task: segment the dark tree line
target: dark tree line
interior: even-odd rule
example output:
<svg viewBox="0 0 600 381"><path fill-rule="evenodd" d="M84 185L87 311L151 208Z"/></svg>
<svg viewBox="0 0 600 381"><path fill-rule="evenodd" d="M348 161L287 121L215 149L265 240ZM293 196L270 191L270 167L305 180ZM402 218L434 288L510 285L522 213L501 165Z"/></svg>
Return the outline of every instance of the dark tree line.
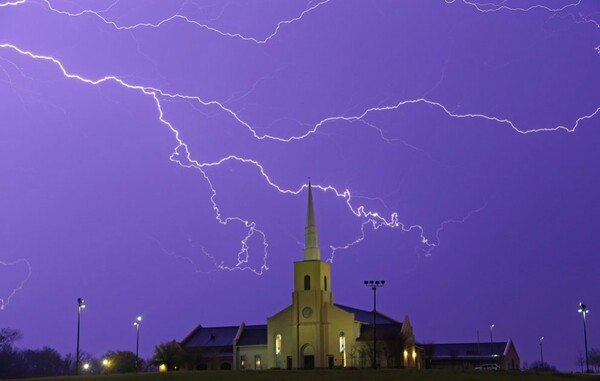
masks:
<svg viewBox="0 0 600 381"><path fill-rule="evenodd" d="M8 328L2 328L0 331L0 378L40 377L47 376L55 376L67 374L71 365L69 359L63 357L54 349L47 347L35 350L27 349L18 349L14 347L14 342L23 337L19 331Z"/></svg>
<svg viewBox="0 0 600 381"><path fill-rule="evenodd" d="M47 347L39 349L20 349L14 345L22 336L20 331L8 328L0 328L0 379L11 378L25 378L58 376L75 374L75 354L69 354L62 356L57 350ZM80 352L80 374L119 373L136 372L136 357L134 353L129 351L109 351L100 360L84 352ZM137 365L140 371L150 371L145 360L139 359Z"/></svg>

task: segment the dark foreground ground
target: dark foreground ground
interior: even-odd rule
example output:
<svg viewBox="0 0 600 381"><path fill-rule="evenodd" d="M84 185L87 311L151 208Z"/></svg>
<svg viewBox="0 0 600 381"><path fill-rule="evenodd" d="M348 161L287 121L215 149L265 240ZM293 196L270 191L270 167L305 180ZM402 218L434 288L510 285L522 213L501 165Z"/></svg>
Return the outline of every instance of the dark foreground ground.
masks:
<svg viewBox="0 0 600 381"><path fill-rule="evenodd" d="M268 371L210 371L188 372L155 373L128 374L45 378L36 380L54 381L189 381L291 381L309 380L314 381L388 381L485 381L502 381L506 380L527 381L595 380L600 380L600 375L562 374L558 374L523 372L468 372L424 370L420 371L404 370L324 370L302 371L281 371L272 370Z"/></svg>

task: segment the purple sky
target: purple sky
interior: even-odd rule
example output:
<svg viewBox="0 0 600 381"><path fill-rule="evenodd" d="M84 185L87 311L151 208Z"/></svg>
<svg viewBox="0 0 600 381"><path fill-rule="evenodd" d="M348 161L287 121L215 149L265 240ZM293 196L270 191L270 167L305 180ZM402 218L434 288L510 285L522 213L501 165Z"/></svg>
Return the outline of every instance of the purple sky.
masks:
<svg viewBox="0 0 600 381"><path fill-rule="evenodd" d="M600 154L600 3L594 0L510 1L430 1L130 0L112 1L0 0L0 325L22 330L21 347L51 346L63 353L76 351L76 298L83 297L88 305L82 317L81 349L98 356L111 349L135 350L134 316L143 314L140 353L147 358L158 342L182 338L197 325L261 324L291 302L293 261L302 260L308 177L312 177L322 256L332 261L335 302L371 310L373 294L361 284L364 279L386 279L377 301L381 311L400 320L408 313L420 342L444 342L489 340L489 325L495 323L494 340L513 339L523 361L539 360L539 336L544 336L544 359L563 370L574 370L578 352L583 352L583 327L577 305L580 300L589 305L588 346L600 348L599 240Z"/></svg>

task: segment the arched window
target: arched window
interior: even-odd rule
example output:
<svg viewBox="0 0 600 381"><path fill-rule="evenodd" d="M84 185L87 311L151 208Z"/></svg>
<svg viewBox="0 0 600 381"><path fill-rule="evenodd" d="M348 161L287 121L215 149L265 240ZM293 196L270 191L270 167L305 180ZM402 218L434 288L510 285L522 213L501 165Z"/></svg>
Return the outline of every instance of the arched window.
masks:
<svg viewBox="0 0 600 381"><path fill-rule="evenodd" d="M327 291L328 287L328 280L326 275L324 278L324 290Z"/></svg>
<svg viewBox="0 0 600 381"><path fill-rule="evenodd" d="M275 354L276 364L276 368L281 368L281 358L282 342L282 338L281 334L277 334L275 340Z"/></svg>
<svg viewBox="0 0 600 381"><path fill-rule="evenodd" d="M344 332L340 332L339 337L339 342L340 362L342 367L346 367L346 343L345 336Z"/></svg>
<svg viewBox="0 0 600 381"><path fill-rule="evenodd" d="M311 287L310 286L311 280L309 275L305 275L304 280L304 290L310 290Z"/></svg>

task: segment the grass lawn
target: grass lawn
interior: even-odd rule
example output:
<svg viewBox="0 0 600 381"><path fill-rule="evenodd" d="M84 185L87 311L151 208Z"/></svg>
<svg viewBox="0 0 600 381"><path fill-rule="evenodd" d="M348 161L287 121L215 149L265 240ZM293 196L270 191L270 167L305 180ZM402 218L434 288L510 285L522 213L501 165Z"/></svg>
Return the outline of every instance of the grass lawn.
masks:
<svg viewBox="0 0 600 381"><path fill-rule="evenodd" d="M562 374L558 374L523 372L464 372L458 371L424 370L419 371L413 370L352 370L316 370L306 371L294 370L290 371L284 370L256 371L209 371L129 374L45 378L36 380L53 381L180 381L297 381L303 380L318 381L376 381L403 381L501 381L505 380L528 381L594 380L600 380L600 375Z"/></svg>

